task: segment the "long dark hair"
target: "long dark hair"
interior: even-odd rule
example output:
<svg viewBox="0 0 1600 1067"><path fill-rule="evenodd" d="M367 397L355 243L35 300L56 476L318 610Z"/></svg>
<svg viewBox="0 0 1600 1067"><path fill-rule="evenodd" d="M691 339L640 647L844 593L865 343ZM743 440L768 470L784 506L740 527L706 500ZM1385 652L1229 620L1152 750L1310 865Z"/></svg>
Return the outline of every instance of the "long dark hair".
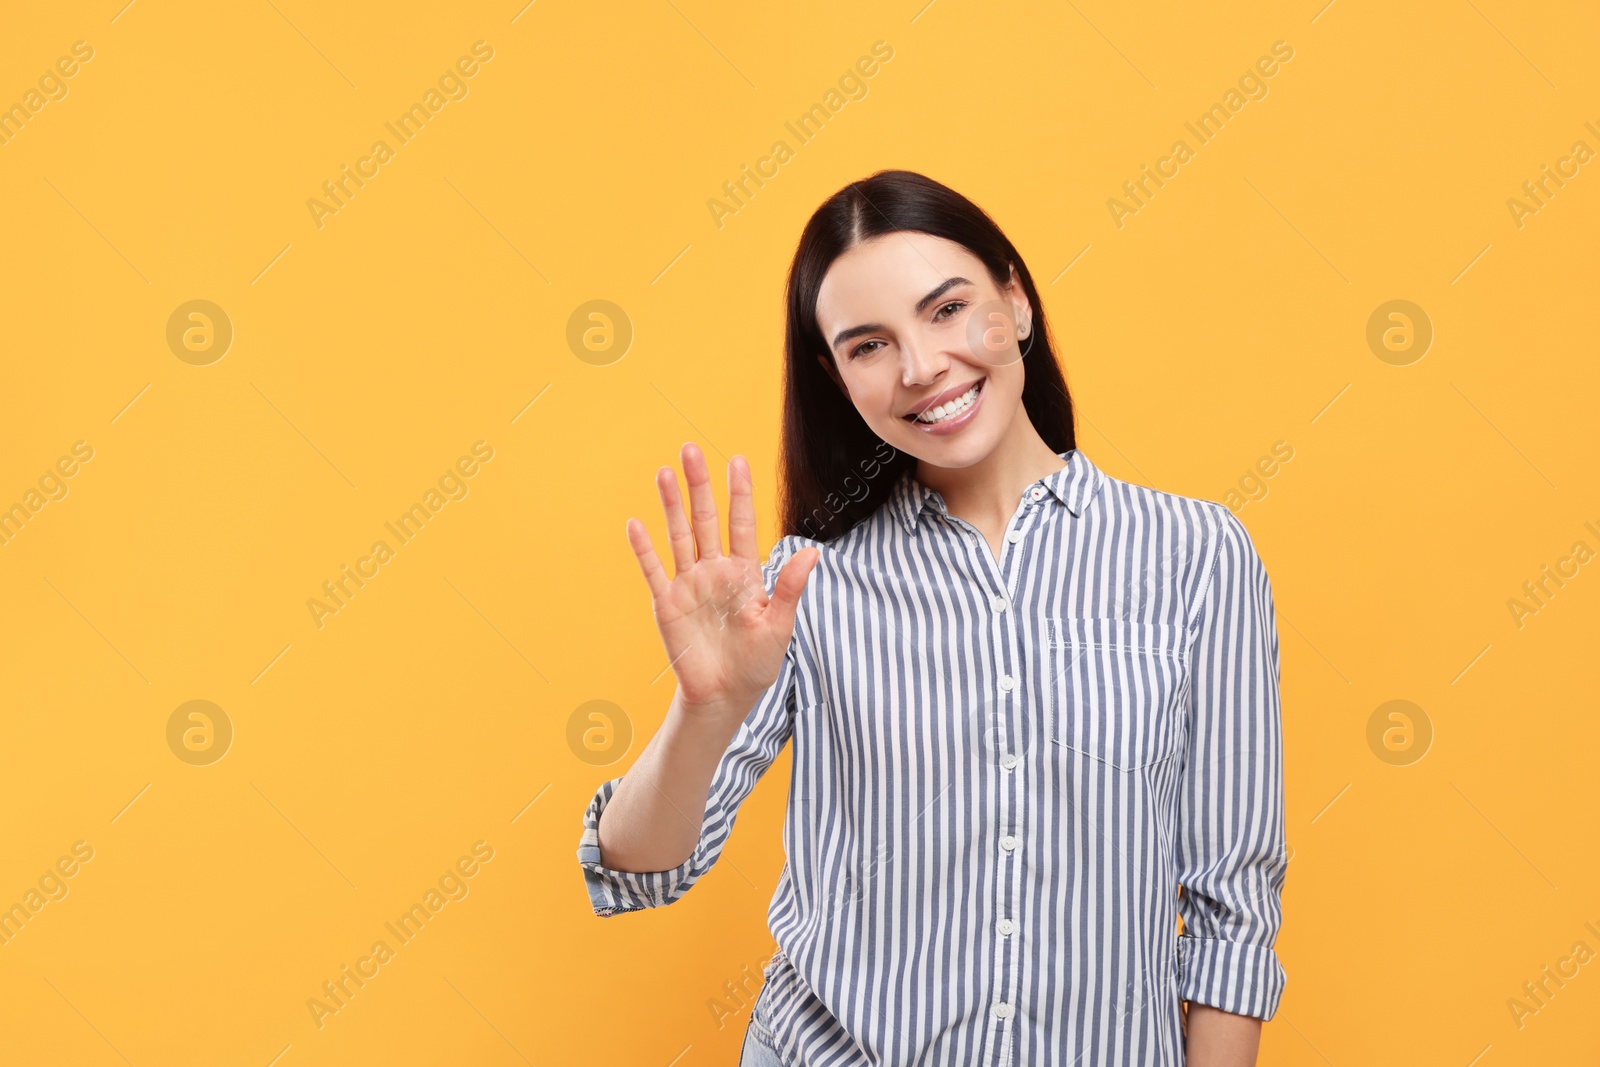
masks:
<svg viewBox="0 0 1600 1067"><path fill-rule="evenodd" d="M824 542L837 538L873 513L906 470L914 470L917 458L892 447L873 432L815 357L834 358L816 320L817 295L827 270L838 256L869 239L897 231L919 231L961 244L981 260L995 284L1004 291L1013 265L1032 308L1032 341L1027 357L1022 403L1039 435L1058 454L1076 447L1073 406L1054 352L1044 308L1027 266L1013 245L986 213L959 193L916 172L884 169L837 191L816 210L804 229L788 275L784 394L779 486L780 536L798 535Z"/></svg>

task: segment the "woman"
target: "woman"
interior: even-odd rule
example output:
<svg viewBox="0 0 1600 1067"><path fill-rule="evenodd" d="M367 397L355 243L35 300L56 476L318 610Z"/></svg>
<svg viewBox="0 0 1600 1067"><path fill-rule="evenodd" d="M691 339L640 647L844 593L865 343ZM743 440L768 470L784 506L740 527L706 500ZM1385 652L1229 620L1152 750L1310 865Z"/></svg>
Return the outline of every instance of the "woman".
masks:
<svg viewBox="0 0 1600 1067"><path fill-rule="evenodd" d="M1286 870L1277 640L1270 582L1245 528L1224 506L1129 484L1102 473L1075 444L1073 413L1033 280L1019 253L980 209L948 188L909 171L884 171L839 190L807 223L788 285L781 540L760 564L750 470L740 455L728 464L728 548L725 556L705 458L692 443L682 449L691 519L670 466L657 473L676 572L668 578L640 521L627 522L678 688L664 723L627 775L600 785L589 806L578 856L597 915L671 904L717 861L742 801L788 740L794 748L785 840L787 859L768 918L779 945L748 1023L744 1064L1249 1065L1286 982L1274 949Z"/></svg>

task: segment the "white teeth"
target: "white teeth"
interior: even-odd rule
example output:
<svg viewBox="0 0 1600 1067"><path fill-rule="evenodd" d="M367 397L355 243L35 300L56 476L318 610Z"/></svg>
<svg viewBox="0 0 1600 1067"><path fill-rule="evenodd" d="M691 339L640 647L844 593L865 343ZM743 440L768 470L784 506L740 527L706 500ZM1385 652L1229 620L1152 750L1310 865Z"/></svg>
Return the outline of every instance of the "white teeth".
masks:
<svg viewBox="0 0 1600 1067"><path fill-rule="evenodd" d="M929 424L945 421L960 414L968 408L974 401L982 381L981 380L968 391L955 399L942 405L935 406L917 417L916 421Z"/></svg>

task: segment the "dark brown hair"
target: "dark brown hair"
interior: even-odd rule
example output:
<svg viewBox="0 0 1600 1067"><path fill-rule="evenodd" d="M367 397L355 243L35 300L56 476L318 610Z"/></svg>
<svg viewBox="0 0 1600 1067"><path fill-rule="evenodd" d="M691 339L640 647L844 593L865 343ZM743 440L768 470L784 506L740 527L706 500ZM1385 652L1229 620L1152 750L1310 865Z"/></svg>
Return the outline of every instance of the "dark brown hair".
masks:
<svg viewBox="0 0 1600 1067"><path fill-rule="evenodd" d="M915 468L917 458L894 448L875 434L815 357L834 358L816 320L817 297L825 274L837 257L866 240L897 231L917 231L959 243L981 260L995 284L1004 291L1013 265L1032 308L1032 345L1027 349L1023 406L1040 436L1058 454L1076 447L1073 406L1052 346L1045 310L1023 258L990 217L964 196L920 174L903 170L882 170L831 195L808 220L791 265L786 294L785 372L779 483L780 536L798 535L824 542L837 538L873 513L885 500L902 473Z"/></svg>

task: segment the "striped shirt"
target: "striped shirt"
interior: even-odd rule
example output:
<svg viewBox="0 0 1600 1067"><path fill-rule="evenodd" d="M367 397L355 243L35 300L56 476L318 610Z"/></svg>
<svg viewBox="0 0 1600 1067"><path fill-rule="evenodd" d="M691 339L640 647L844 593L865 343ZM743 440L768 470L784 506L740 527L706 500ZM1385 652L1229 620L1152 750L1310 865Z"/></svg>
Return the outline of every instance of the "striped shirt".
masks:
<svg viewBox="0 0 1600 1067"><path fill-rule="evenodd" d="M905 471L870 517L830 543L786 535L762 567L769 594L781 565L805 544L820 547L779 677L750 711L715 770L697 849L673 871L625 873L602 866L595 827L620 778L601 784L587 808L578 856L594 912L603 916L673 903L718 860L742 801L788 741L794 764L783 840L787 859L767 916L779 950L766 967L760 1010L787 1062L812 1067L856 1065L1182 1065L1181 1000L1267 1020L1274 1015L1287 979L1274 951L1286 871L1277 635L1270 581L1245 527L1224 505L1136 486L1101 472L1080 449L1068 452L1065 467L1027 487L1009 523L998 560L979 529L948 512L942 496Z"/></svg>

